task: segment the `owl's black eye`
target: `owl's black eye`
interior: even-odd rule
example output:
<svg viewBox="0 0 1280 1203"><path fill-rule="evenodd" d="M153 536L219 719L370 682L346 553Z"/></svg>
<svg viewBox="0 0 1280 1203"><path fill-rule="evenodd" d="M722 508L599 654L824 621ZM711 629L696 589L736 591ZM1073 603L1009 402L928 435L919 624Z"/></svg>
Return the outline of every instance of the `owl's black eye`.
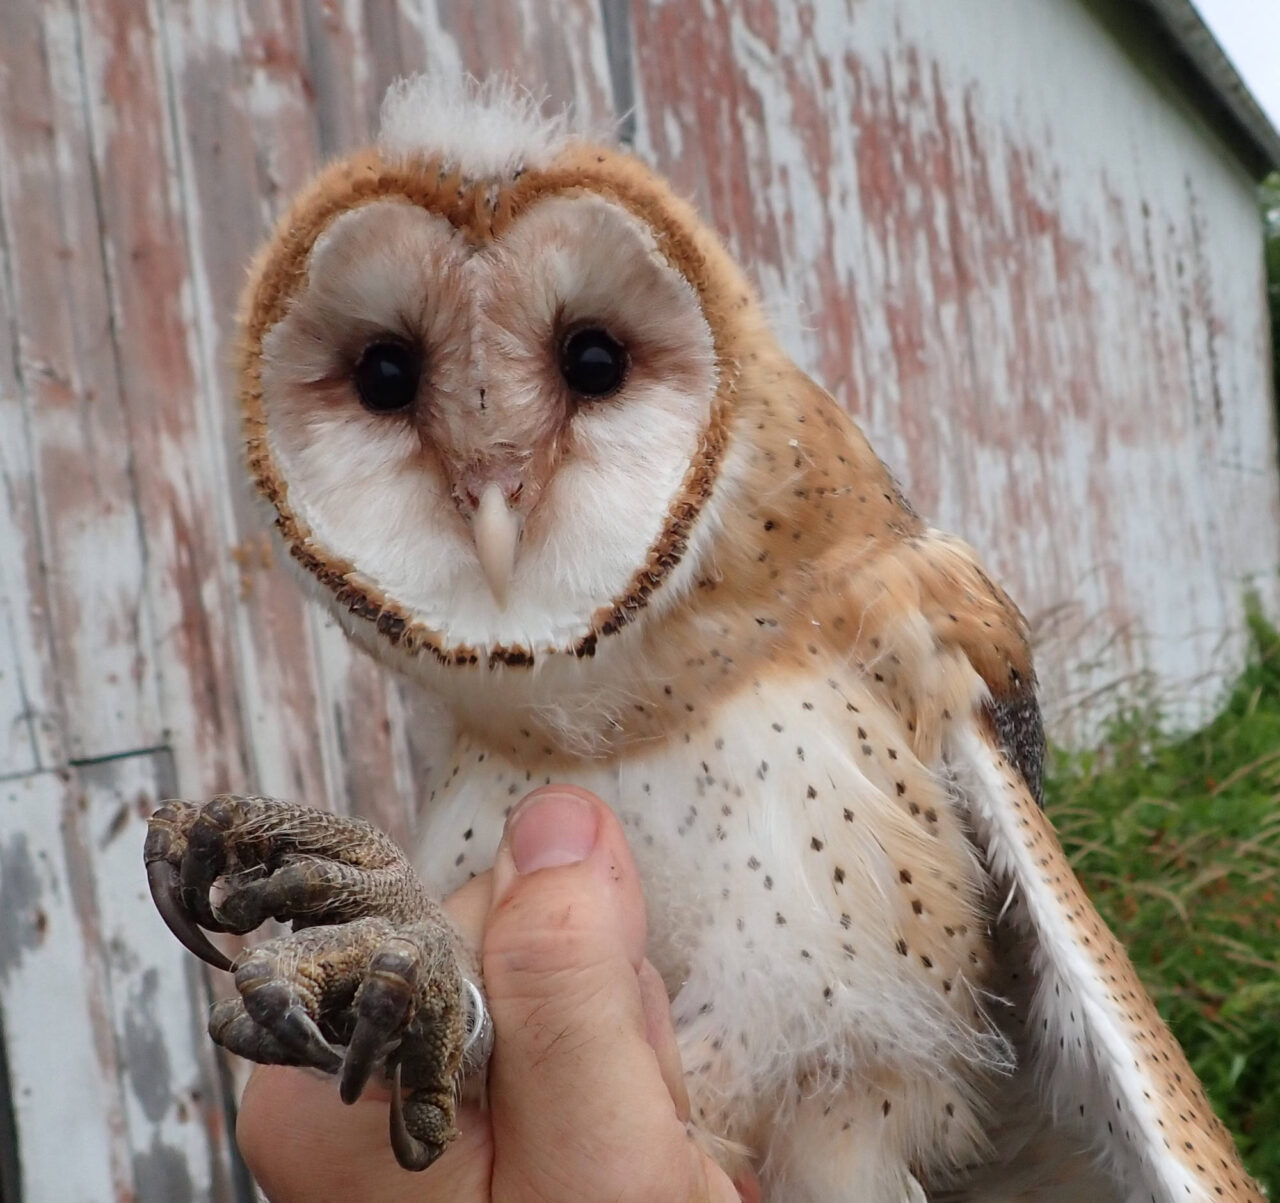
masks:
<svg viewBox="0 0 1280 1203"><path fill-rule="evenodd" d="M565 381L573 392L587 398L601 398L609 396L619 389L626 375L628 360L625 348L606 331L596 326L575 330L563 342L560 358L560 370Z"/></svg>
<svg viewBox="0 0 1280 1203"><path fill-rule="evenodd" d="M417 394L420 374L420 357L416 350L404 343L388 341L370 344L362 353L353 371L353 380L360 399L365 408L375 413L390 413L405 409L412 404Z"/></svg>

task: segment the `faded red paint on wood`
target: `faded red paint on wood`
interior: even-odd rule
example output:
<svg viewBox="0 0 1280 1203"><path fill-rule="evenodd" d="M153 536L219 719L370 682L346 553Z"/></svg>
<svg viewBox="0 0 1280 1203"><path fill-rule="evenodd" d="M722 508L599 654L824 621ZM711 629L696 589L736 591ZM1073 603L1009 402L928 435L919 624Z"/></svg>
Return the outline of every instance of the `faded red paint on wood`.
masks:
<svg viewBox="0 0 1280 1203"><path fill-rule="evenodd" d="M0 156L10 168L3 175L7 262L15 299L12 333L17 352L24 438L5 455L23 455L34 493L26 530L40 532L36 571L42 576L50 654L57 673L56 694L69 756L100 756L142 735L148 744L160 742L160 726L144 593L143 558L130 475L131 448L110 336L112 318L92 176L91 136L80 94L71 12L56 3L42 10L18 4L6 12L2 56L4 119L0 123Z"/></svg>
<svg viewBox="0 0 1280 1203"><path fill-rule="evenodd" d="M1031 21L1017 2L990 0L961 21L924 0L871 4L760 3L667 4L634 6L642 146L702 203L756 273L797 357L858 416L921 510L975 543L1026 608L1040 630L1042 682L1060 733L1088 730L1076 721L1113 684L1150 671L1175 718L1201 714L1239 657L1241 597L1251 585L1274 607L1279 518L1261 270L1251 182L1187 113L1161 94L1081 5L1051 3Z"/></svg>
<svg viewBox="0 0 1280 1203"><path fill-rule="evenodd" d="M332 624L301 600L245 482L229 385L232 318L246 263L287 198L325 158L368 137L388 81L425 66L508 71L607 125L617 79L632 86L638 149L691 194L752 270L794 356L856 413L921 509L974 542L1038 623L1046 698L1064 733L1118 681L1146 669L1192 713L1236 663L1242 588L1250 578L1275 606L1280 523L1257 227L1249 182L1153 66L1144 73L1077 0L1050 0L1029 20L1023 0L977 0L961 19L933 1L673 0L629 6L630 47L608 39L598 0L8 0L0 16L0 772L0 896L15 880L18 847L43 849L16 954L0 983L10 1049L33 1050L31 983L64 982L81 1049L59 1082L19 1057L35 1115L56 1115L69 1088L99 1124L84 1140L84 1199L127 1198L181 1163L193 1197L235 1198L216 1062L201 1030L205 995L187 957L149 919L136 858L143 797L253 788L368 815L404 840L429 792L444 721L429 703L352 651ZM165 1084L136 1078L159 1049L174 1068ZM59 1182L31 1181L28 1201L70 1198ZM150 1054L140 1051L138 1031L159 1032Z"/></svg>

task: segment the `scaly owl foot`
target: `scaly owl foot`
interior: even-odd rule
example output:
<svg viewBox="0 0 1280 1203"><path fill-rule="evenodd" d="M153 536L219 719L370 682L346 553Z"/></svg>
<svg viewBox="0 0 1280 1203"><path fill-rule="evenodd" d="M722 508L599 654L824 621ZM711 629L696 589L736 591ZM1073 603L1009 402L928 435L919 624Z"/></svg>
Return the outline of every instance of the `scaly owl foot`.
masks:
<svg viewBox="0 0 1280 1203"><path fill-rule="evenodd" d="M439 905L429 897L395 843L367 823L272 799L223 795L203 805L169 801L150 820L144 856L153 898L167 925L190 950L218 968L233 969L239 996L216 1003L208 1025L212 1039L230 1051L263 1064L305 1065L338 1075L343 1101L353 1102L379 1066L392 1078L391 1139L397 1158L406 1169L425 1169L453 1139L457 1081L464 1068L480 1067L487 1052L483 1000L460 966L461 942ZM293 933L266 941L242 955L234 967L201 930L245 933L270 918L293 924Z"/></svg>

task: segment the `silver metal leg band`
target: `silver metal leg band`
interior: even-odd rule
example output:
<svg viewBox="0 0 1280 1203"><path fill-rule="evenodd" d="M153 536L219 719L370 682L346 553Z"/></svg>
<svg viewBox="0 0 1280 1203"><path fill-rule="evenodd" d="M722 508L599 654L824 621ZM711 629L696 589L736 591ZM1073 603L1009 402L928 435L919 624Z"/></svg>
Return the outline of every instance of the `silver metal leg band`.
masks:
<svg viewBox="0 0 1280 1203"><path fill-rule="evenodd" d="M481 988L469 979L463 978L463 990L468 1010L467 1032L463 1047L464 1072L478 1071L485 1067L492 1051L494 1036L492 1021Z"/></svg>

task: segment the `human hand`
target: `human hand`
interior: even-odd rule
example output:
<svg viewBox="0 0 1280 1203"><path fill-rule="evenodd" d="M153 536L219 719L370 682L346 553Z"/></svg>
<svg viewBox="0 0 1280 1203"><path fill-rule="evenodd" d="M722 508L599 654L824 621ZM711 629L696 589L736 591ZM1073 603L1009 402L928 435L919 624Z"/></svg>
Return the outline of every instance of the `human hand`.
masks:
<svg viewBox="0 0 1280 1203"><path fill-rule="evenodd" d="M733 1203L760 1198L754 1183L739 1191L687 1134L688 1104L664 984L644 957L645 917L638 876L618 820L598 798L577 788L554 786L535 791L512 813L491 873L475 879L445 903L457 923L482 948L485 990L495 1029L487 1111L464 1107L457 1120L461 1134L438 1161L422 1174L408 1174L395 1163L387 1137L387 1101L371 1090L349 1108L341 1103L334 1083L307 1072L276 1067L256 1069L243 1097L236 1134L244 1158L272 1203L430 1203L447 1200L457 1203L595 1203L599 1200L668 1200L672 1203Z"/></svg>

